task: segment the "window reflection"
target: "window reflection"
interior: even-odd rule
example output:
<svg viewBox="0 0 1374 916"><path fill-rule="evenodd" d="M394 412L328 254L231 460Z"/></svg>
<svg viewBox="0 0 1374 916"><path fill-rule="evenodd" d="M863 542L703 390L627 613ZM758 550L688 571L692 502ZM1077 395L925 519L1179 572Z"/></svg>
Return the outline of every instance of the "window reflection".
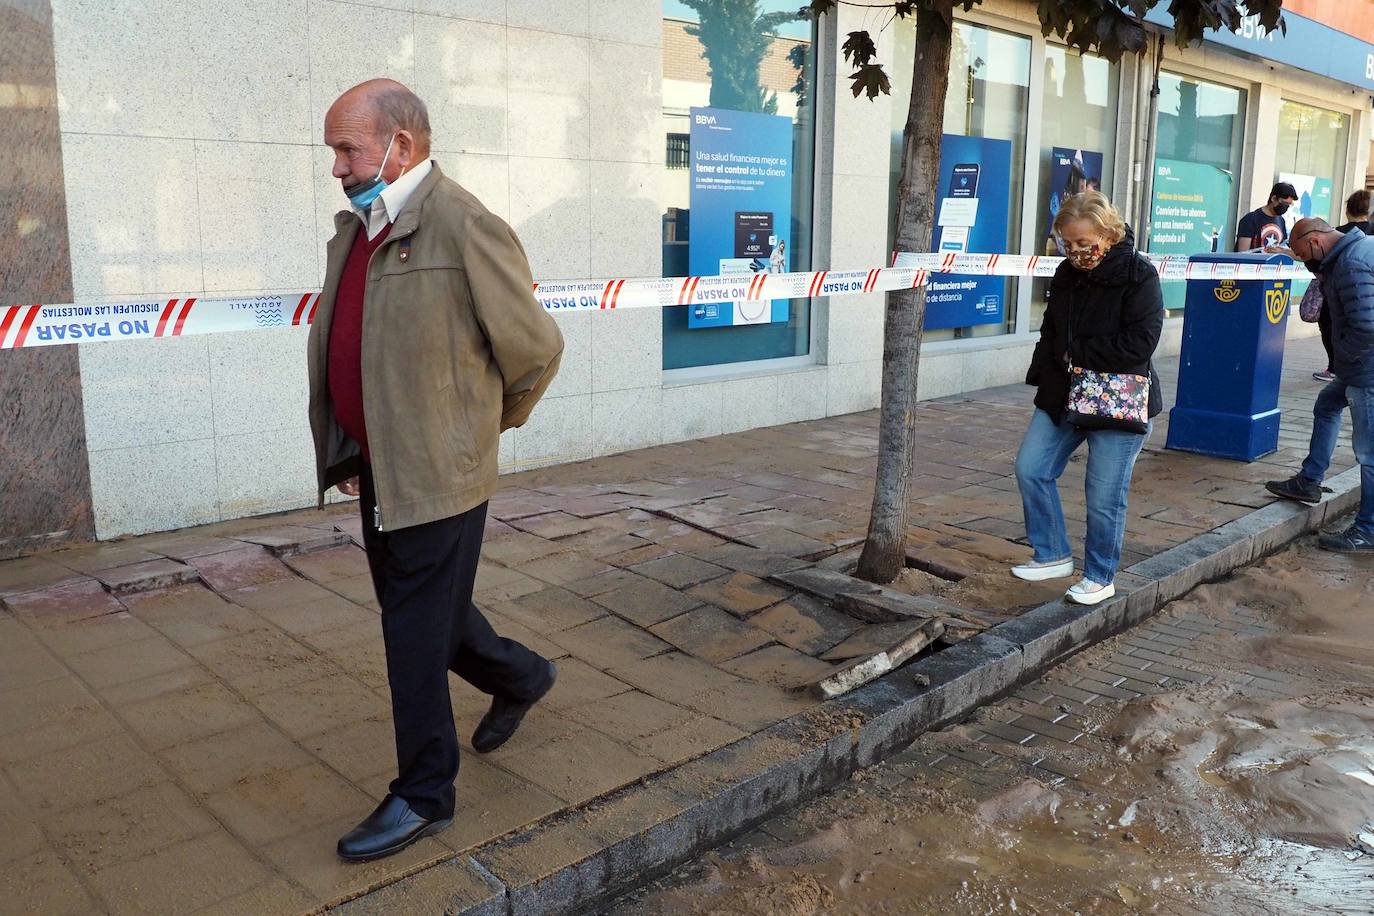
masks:
<svg viewBox="0 0 1374 916"><path fill-rule="evenodd" d="M665 144L665 162L659 192L663 229L663 276L684 276L693 273L691 110L708 108L788 118L791 123L791 201L789 225L764 233L786 242L785 269L802 270L810 268L814 129L813 92L815 57L812 21L799 17L796 0L664 0L662 130ZM663 367L673 369L802 356L809 352L810 305L805 299L788 303L785 320L737 326L691 327L688 306L663 309ZM764 256L753 260L754 269L777 269L777 243ZM720 226L698 227L697 245L705 244L706 232L723 232ZM723 251L714 257L724 260L740 252ZM736 214L746 228L748 213Z"/></svg>
<svg viewBox="0 0 1374 916"><path fill-rule="evenodd" d="M1010 144L1010 160L1005 187L995 187L983 181L976 196L999 202L1005 200L1006 237L991 246L998 254L1020 251L1021 213L1015 202L1022 200L1030 77L1031 39L966 22L955 22L943 128L946 135L1006 141ZM915 23L911 18L894 23L895 59L901 63L891 68L893 87L891 154L890 211L895 215L897 187L904 139L903 132L910 102L912 71L911 64L915 51ZM1000 320L963 327L931 329L928 322L925 340L936 340L1003 335L1015 331L1018 280L1008 279L1001 284L1002 311ZM942 162L942 171L952 164Z"/></svg>

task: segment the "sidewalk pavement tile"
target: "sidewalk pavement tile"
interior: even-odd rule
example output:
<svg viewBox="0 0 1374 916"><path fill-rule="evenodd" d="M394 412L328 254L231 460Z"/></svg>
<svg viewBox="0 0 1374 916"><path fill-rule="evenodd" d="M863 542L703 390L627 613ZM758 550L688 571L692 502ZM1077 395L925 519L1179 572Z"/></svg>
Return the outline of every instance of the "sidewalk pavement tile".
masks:
<svg viewBox="0 0 1374 916"><path fill-rule="evenodd" d="M808 596L796 595L751 617L750 623L767 631L784 644L799 651L814 655L826 652L856 632L863 624Z"/></svg>
<svg viewBox="0 0 1374 916"><path fill-rule="evenodd" d="M243 916L248 913L254 916L292 916L309 911L317 905L316 901L294 884L284 879L274 879L241 893L233 895L209 906L196 911L196 916Z"/></svg>
<svg viewBox="0 0 1374 916"><path fill-rule="evenodd" d="M294 572L266 549L257 545L241 546L235 549L194 558L190 560L205 581L221 594L250 586L259 585L278 580L295 578Z"/></svg>
<svg viewBox="0 0 1374 916"><path fill-rule="evenodd" d="M537 632L548 635L580 625L606 615L604 608L577 596L568 590L554 586L517 598L490 605L493 610Z"/></svg>
<svg viewBox="0 0 1374 916"><path fill-rule="evenodd" d="M742 655L772 642L771 635L711 605L702 605L674 618L651 627L649 632L692 655L710 662L717 663Z"/></svg>
<svg viewBox="0 0 1374 916"><path fill-rule="evenodd" d="M675 728L698 715L694 712L656 698L636 689L567 709L564 714L570 719L585 725L624 743L655 733Z"/></svg>
<svg viewBox="0 0 1374 916"><path fill-rule="evenodd" d="M611 675L634 686L644 692L678 706L688 706L691 700L704 692L725 687L738 682L738 678L711 665L679 651L674 651L633 662L610 670Z"/></svg>
<svg viewBox="0 0 1374 916"><path fill-rule="evenodd" d="M60 627L46 627L35 630L36 635L55 654L61 658L137 641L157 636L158 632L126 611L113 613L80 621Z"/></svg>
<svg viewBox="0 0 1374 916"><path fill-rule="evenodd" d="M328 659L276 629L260 629L188 648L189 652L218 677L250 696L264 693L334 673L336 668ZM356 647L351 645L339 655L343 658Z"/></svg>
<svg viewBox="0 0 1374 916"><path fill-rule="evenodd" d="M95 689L114 686L154 674L196 665L196 661L182 649L161 635L124 645L117 645L65 658L66 664Z"/></svg>
<svg viewBox="0 0 1374 916"><path fill-rule="evenodd" d="M29 644L26 651L12 645L0 660L0 692L55 680L67 674L67 669L47 652L39 642L27 633L23 633L23 641Z"/></svg>
<svg viewBox="0 0 1374 916"><path fill-rule="evenodd" d="M356 813L356 820L360 820L377 804L325 766L314 762L295 768L276 768L237 780L228 786L206 796L204 801L222 823L254 849L272 842L333 821L343 813Z"/></svg>
<svg viewBox="0 0 1374 916"><path fill-rule="evenodd" d="M418 869L448 859L453 854L434 837L427 837L386 860L363 863L344 862L334 850L338 839L366 815L370 808L334 820L264 847L262 853L276 868L305 889L316 899L328 903L338 903L385 883L396 873Z"/></svg>
<svg viewBox="0 0 1374 916"><path fill-rule="evenodd" d="M678 553L629 567L630 571L661 582L670 587L680 591L722 575L728 571L723 568L685 554Z"/></svg>
<svg viewBox="0 0 1374 916"><path fill-rule="evenodd" d="M630 622L646 628L684 613L699 605L697 601L655 581L639 577L637 581L597 596L591 600Z"/></svg>
<svg viewBox="0 0 1374 916"><path fill-rule="evenodd" d="M393 725L390 716L354 721L332 730L313 735L303 740L302 745L346 778L362 786L372 777L383 775L389 780L396 768ZM283 740L299 753L299 748L287 739Z"/></svg>
<svg viewBox="0 0 1374 916"><path fill-rule="evenodd" d="M790 591L768 583L747 573L735 572L699 584L689 589L689 593L704 602L721 608L741 618L746 618L758 611L775 604L791 596Z"/></svg>
<svg viewBox="0 0 1374 916"><path fill-rule="evenodd" d="M20 594L36 590L49 589L64 583L79 581L83 578L58 560L59 553L49 556L36 556L7 560L0 564L0 603Z"/></svg>
<svg viewBox="0 0 1374 916"><path fill-rule="evenodd" d="M703 755L747 736L747 732L718 719L703 715L698 715L681 724L630 740L629 746L637 752L656 758L665 764L674 764Z"/></svg>
<svg viewBox="0 0 1374 916"><path fill-rule="evenodd" d="M185 842L169 846L135 860L91 872L89 880L113 914L189 913L239 894L267 881L271 874L267 867L227 833L219 831Z"/></svg>
<svg viewBox="0 0 1374 916"><path fill-rule="evenodd" d="M182 790L168 781L152 786L138 788L118 797L101 799L99 803L61 811L45 819L45 828L52 841L70 860L89 864L96 870L136 859L165 847L220 830L218 823Z"/></svg>
<svg viewBox="0 0 1374 916"><path fill-rule="evenodd" d="M526 575L553 585L562 585L609 571L613 567L597 561L585 559L569 553L561 553L526 561L520 564L520 571Z"/></svg>
<svg viewBox="0 0 1374 916"><path fill-rule="evenodd" d="M114 596L129 594L176 585L197 582L200 575L195 568L180 562L164 558L158 558L139 563L97 571L94 575Z"/></svg>
<svg viewBox="0 0 1374 916"><path fill-rule="evenodd" d="M558 662L558 677L554 686L541 702L549 709L559 711L593 702L631 690L630 686L576 658L569 657Z"/></svg>
<svg viewBox="0 0 1374 916"><path fill-rule="evenodd" d="M368 572L368 568L365 551L355 545L345 545L303 554L296 555L283 559L286 565L300 575L316 583L324 584L340 579L359 575Z"/></svg>
<svg viewBox="0 0 1374 916"><path fill-rule="evenodd" d="M376 595L375 584L369 572L363 572L356 575L338 578L325 583L325 587L344 598L365 607L369 607L375 609L379 608Z"/></svg>
<svg viewBox="0 0 1374 916"><path fill-rule="evenodd" d="M310 580L292 575L292 576L230 590L219 590L226 600L238 606L258 611L273 609L282 609L304 603L337 596L326 588Z"/></svg>
<svg viewBox="0 0 1374 916"><path fill-rule="evenodd" d="M261 720L257 709L237 696L222 684L211 682L165 693L121 708L120 715L129 729L140 738L146 748L155 751Z"/></svg>
<svg viewBox="0 0 1374 916"><path fill-rule="evenodd" d="M253 697L255 705L290 738L299 741L358 721L386 716L390 711L390 705L361 682L348 674L336 673L318 679L296 684Z"/></svg>
<svg viewBox="0 0 1374 916"><path fill-rule="evenodd" d="M257 614L294 636L306 638L324 632L334 632L353 625L362 625L374 630L381 630L377 613L331 593L327 593L324 597L285 607L258 609Z"/></svg>
<svg viewBox="0 0 1374 916"><path fill-rule="evenodd" d="M786 690L798 689L821 680L833 670L834 666L784 646L771 645L723 663L722 668L740 676Z"/></svg>
<svg viewBox="0 0 1374 916"><path fill-rule="evenodd" d="M502 759L502 767L570 804L584 802L645 776L662 767L657 759L634 752L628 747L598 732L584 728Z"/></svg>
<svg viewBox="0 0 1374 916"><path fill-rule="evenodd" d="M127 596L122 600L136 618L150 625L179 645L188 648L265 628L263 619L247 609L231 604L207 588L197 585L186 585L168 589Z"/></svg>
<svg viewBox="0 0 1374 916"><path fill-rule="evenodd" d="M104 701L117 708L152 698L162 694L212 682L215 678L211 672L202 666L196 665L151 675L117 685L98 689L97 693Z"/></svg>
<svg viewBox="0 0 1374 916"><path fill-rule="evenodd" d="M217 734L164 749L159 756L164 765L182 785L198 795L206 795L226 788L242 779L281 769L293 769L313 762L311 756L300 745L285 737L273 725L258 720ZM390 755L390 763L394 767L394 750ZM390 725L388 721L386 737L390 737Z"/></svg>
<svg viewBox="0 0 1374 916"><path fill-rule="evenodd" d="M761 579L802 568L808 564L804 561L774 553L744 544L728 543L694 551L693 555L712 563L740 572L746 573Z"/></svg>
<svg viewBox="0 0 1374 916"><path fill-rule="evenodd" d="M562 649L564 654L571 652L579 658L604 669L608 669L667 651L670 645L655 636L615 616L607 615L552 635L550 639ZM498 631L509 636L504 629L498 627Z"/></svg>
<svg viewBox="0 0 1374 916"><path fill-rule="evenodd" d="M58 626L75 621L118 612L124 609L117 599L107 593L101 584L93 579L69 579L56 584L4 598L3 603L16 616L42 626Z"/></svg>
<svg viewBox="0 0 1374 916"><path fill-rule="evenodd" d="M15 787L34 808L44 813L92 804L101 800L117 797L135 789L167 781L168 777L156 760L125 735L114 735L98 741L60 750L7 766L6 771Z"/></svg>
<svg viewBox="0 0 1374 916"><path fill-rule="evenodd" d="M469 849L531 823L564 807L564 802L552 794L500 767L486 761L474 753L465 753L461 758L457 789L457 804L453 826L435 837L454 852Z"/></svg>
<svg viewBox="0 0 1374 916"><path fill-rule="evenodd" d="M7 901L24 900L42 901L43 916L85 916L93 911L96 907L71 869L63 863L63 858L53 850L45 848L16 859L0 869L0 898Z"/></svg>

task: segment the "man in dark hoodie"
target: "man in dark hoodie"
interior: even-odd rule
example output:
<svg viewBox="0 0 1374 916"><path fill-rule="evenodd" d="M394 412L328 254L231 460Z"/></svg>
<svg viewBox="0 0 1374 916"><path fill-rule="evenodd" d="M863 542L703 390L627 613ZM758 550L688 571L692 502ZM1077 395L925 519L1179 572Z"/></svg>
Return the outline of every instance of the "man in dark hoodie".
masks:
<svg viewBox="0 0 1374 916"><path fill-rule="evenodd" d="M1333 370L1337 378L1321 391L1314 406L1314 424L1310 448L1299 474L1289 480L1268 482L1265 487L1273 494L1307 503L1321 501L1321 483L1327 471L1339 434L1342 409L1351 409L1353 449L1361 470L1361 500L1354 522L1345 532L1320 537L1319 544L1325 549L1349 552L1374 551L1374 238L1359 232L1341 233L1319 218L1301 220L1294 228L1289 245L1312 272L1321 275L1322 290L1332 318Z"/></svg>

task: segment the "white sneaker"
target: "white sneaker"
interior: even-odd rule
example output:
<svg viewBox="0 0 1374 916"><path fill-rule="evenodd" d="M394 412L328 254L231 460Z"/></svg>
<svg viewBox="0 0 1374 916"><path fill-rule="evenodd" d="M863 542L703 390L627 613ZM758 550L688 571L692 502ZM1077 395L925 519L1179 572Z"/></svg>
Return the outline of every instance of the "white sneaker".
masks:
<svg viewBox="0 0 1374 916"><path fill-rule="evenodd" d="M1020 579L1028 581L1039 581L1072 576L1074 569L1073 558L1058 561L1038 562L1034 561L1013 567L1011 571L1012 575Z"/></svg>
<svg viewBox="0 0 1374 916"><path fill-rule="evenodd" d="M1066 593L1066 599L1071 602L1087 606L1095 605L1111 598L1116 594L1114 584L1110 583L1104 585L1085 578L1071 586Z"/></svg>

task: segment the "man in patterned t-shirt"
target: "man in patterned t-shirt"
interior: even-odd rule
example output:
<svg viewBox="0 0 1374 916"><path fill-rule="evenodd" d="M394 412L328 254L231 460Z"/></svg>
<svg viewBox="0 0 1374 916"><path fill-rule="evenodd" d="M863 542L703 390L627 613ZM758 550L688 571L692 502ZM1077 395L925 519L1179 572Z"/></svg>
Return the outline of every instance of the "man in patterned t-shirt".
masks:
<svg viewBox="0 0 1374 916"><path fill-rule="evenodd" d="M1266 205L1247 214L1239 222L1235 247L1235 252L1278 249L1284 246L1288 237L1288 231L1283 216L1297 200L1298 196L1293 184L1280 182L1273 186Z"/></svg>

